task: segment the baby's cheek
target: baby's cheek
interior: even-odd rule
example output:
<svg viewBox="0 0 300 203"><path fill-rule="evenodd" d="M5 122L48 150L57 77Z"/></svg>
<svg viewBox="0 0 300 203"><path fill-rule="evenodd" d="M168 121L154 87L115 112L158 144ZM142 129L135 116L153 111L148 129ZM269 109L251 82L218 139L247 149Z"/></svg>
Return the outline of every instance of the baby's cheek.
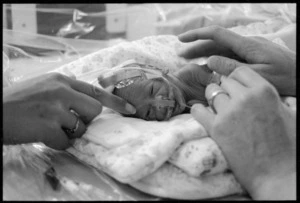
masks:
<svg viewBox="0 0 300 203"><path fill-rule="evenodd" d="M135 117L139 118L146 119L145 116L147 112L146 113L147 109L145 108L141 107L136 109L137 111L135 115Z"/></svg>
<svg viewBox="0 0 300 203"><path fill-rule="evenodd" d="M156 115L156 119L159 121L160 121L164 120L167 112L167 108L161 108L159 109L155 108L156 110L155 111Z"/></svg>

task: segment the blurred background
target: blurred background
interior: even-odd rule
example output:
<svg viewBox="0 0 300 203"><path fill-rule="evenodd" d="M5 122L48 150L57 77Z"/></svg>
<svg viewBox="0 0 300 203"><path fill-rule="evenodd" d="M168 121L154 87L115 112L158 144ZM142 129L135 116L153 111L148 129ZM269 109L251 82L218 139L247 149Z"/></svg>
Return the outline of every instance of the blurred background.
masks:
<svg viewBox="0 0 300 203"><path fill-rule="evenodd" d="M296 22L296 4L202 4L197 4L3 4L3 85L8 86L14 83L40 75L95 51L109 47L125 41L137 40L147 36L156 35L177 35L186 31L210 25L219 25L228 28L239 27L242 33L251 30L251 34L265 34L277 32L287 26Z"/></svg>

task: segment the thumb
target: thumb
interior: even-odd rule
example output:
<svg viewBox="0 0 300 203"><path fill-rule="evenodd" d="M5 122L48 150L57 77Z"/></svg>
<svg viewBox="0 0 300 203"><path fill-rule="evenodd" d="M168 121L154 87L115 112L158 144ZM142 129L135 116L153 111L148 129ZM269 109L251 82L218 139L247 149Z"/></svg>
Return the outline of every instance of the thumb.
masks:
<svg viewBox="0 0 300 203"><path fill-rule="evenodd" d="M227 76L234 70L238 67L247 65L236 60L228 58L221 56L212 56L207 59L207 66L212 70L222 75L226 75Z"/></svg>

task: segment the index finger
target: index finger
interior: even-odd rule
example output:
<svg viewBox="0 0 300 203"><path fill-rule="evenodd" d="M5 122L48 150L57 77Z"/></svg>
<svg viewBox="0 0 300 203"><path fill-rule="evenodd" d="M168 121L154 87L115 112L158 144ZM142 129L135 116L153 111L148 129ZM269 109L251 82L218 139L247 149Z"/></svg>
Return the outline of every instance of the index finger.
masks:
<svg viewBox="0 0 300 203"><path fill-rule="evenodd" d="M245 58L247 49L245 49L246 44L245 41L247 38L237 34L231 31L221 27L217 26L208 26L210 27L206 27L189 31L180 35L179 36L179 40L183 42L192 42L201 39L209 39L222 46L231 50L235 53L241 58Z"/></svg>
<svg viewBox="0 0 300 203"><path fill-rule="evenodd" d="M101 103L102 105L117 111L124 114L135 114L136 110L134 107L123 99L105 91L105 90L90 84L81 81L69 79L69 83L71 87L72 88L87 95L92 97Z"/></svg>

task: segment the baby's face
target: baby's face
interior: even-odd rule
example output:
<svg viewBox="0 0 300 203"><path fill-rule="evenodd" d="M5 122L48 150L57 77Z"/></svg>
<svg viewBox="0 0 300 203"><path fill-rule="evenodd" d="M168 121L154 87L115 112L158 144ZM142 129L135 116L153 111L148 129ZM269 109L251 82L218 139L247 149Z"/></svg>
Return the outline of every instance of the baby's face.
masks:
<svg viewBox="0 0 300 203"><path fill-rule="evenodd" d="M167 113L167 107L158 109L156 106L157 98L161 96L175 101L175 106L171 110L172 112L171 117L179 114L183 112L185 108L185 102L182 94L180 90L172 83L169 84L174 88L168 88L168 84L160 78L155 79L137 80L132 84L126 87L119 89L115 89L113 93L123 98L130 103L135 106L137 111L134 116L140 118L147 120L159 120L157 121L165 120ZM170 91L173 91L173 94L170 94ZM173 95L171 99L169 95Z"/></svg>

